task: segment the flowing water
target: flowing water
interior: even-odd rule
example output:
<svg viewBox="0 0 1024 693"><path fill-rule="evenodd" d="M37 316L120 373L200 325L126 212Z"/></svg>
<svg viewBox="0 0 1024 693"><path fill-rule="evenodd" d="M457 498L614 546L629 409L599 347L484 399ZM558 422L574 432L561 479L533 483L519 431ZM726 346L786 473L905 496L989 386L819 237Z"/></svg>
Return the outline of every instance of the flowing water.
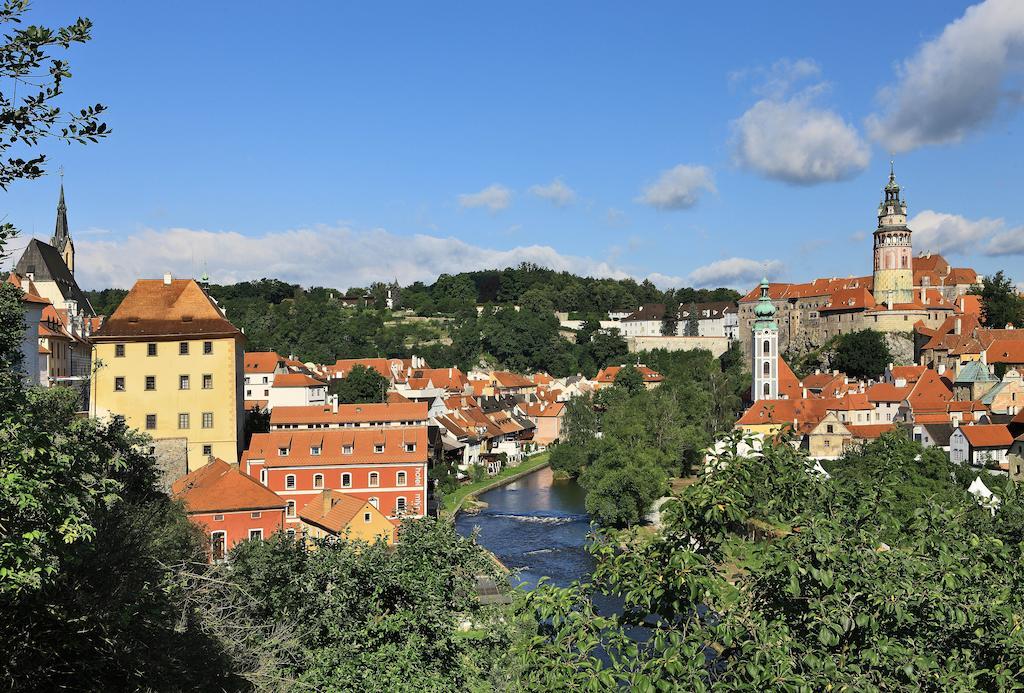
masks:
<svg viewBox="0 0 1024 693"><path fill-rule="evenodd" d="M584 491L575 481L554 479L550 468L543 468L509 484L484 493L479 498L489 505L477 514L461 513L456 521L456 529L461 535L470 536L475 529L479 528L478 543L492 552L513 572L512 583L530 587L542 576L548 577L553 584L564 587L574 580L588 577L595 564L585 548L590 521L584 506Z"/></svg>

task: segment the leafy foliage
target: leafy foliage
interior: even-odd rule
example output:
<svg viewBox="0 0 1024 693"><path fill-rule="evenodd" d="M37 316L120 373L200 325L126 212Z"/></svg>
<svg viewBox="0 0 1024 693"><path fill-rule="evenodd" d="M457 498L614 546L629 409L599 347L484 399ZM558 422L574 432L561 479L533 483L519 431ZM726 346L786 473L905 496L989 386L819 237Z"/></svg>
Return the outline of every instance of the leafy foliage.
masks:
<svg viewBox="0 0 1024 693"><path fill-rule="evenodd" d="M863 379L878 379L885 371L892 358L883 334L873 330L861 330L837 336L836 351L833 361L834 367L853 377Z"/></svg>
<svg viewBox="0 0 1024 693"><path fill-rule="evenodd" d="M388 379L383 376L374 369L358 364L353 367L345 378L332 380L328 387L329 393L338 396L339 403L347 404L358 403L373 403L385 401L389 383Z"/></svg>
<svg viewBox="0 0 1024 693"><path fill-rule="evenodd" d="M1003 271L999 271L990 277L983 278L982 284L971 289L970 293L980 296L984 321L988 327L997 328L1003 328L1009 325L1015 327L1024 327L1024 296L1017 292L1011 280L1005 276Z"/></svg>

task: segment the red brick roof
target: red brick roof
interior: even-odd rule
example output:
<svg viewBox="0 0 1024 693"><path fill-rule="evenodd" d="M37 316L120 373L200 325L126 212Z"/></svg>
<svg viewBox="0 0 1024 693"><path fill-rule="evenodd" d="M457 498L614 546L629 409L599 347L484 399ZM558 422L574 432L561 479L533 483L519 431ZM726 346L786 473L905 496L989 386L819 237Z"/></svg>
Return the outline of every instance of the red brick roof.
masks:
<svg viewBox="0 0 1024 693"><path fill-rule="evenodd" d="M311 501L299 511L299 518L328 530L335 534L341 534L357 515L363 512L384 516L372 504L365 500L336 490L325 490L320 494L313 496Z"/></svg>
<svg viewBox="0 0 1024 693"><path fill-rule="evenodd" d="M243 454L243 460L264 459L267 467L338 465L357 464L425 463L427 459L427 426L405 428L285 430L254 434L247 449ZM405 450L406 443L415 444L415 450L411 452ZM352 454L342 454L344 446L352 446ZM314 447L322 448L319 455L313 455L310 450ZM375 453L375 446L383 444L383 452ZM286 456L278 455L281 448L289 450Z"/></svg>
<svg viewBox="0 0 1024 693"><path fill-rule="evenodd" d="M99 341L129 338L164 337L240 337L241 333L225 316L212 300L193 279L179 280L166 283L162 280L138 280L114 312L92 337Z"/></svg>
<svg viewBox="0 0 1024 693"><path fill-rule="evenodd" d="M846 424L847 428L854 437L859 439L870 440L876 439L884 433L894 429L894 424L890 423L884 424L870 424L860 425Z"/></svg>
<svg viewBox="0 0 1024 693"><path fill-rule="evenodd" d="M530 403L523 403L518 406L530 417L557 417L562 415L565 407L564 403L558 402L551 403L543 402L532 402Z"/></svg>
<svg viewBox="0 0 1024 693"><path fill-rule="evenodd" d="M959 427L972 447L997 448L1007 448L1013 443L1013 437L1005 424L988 424L984 425L973 425Z"/></svg>
<svg viewBox="0 0 1024 693"><path fill-rule="evenodd" d="M523 376L515 373L504 371L494 371L492 376L498 385L503 388L531 388L535 386L534 382Z"/></svg>
<svg viewBox="0 0 1024 693"><path fill-rule="evenodd" d="M284 360L280 355L275 352L245 352L244 357L244 373L272 373Z"/></svg>
<svg viewBox="0 0 1024 693"><path fill-rule="evenodd" d="M773 400L760 400L754 403L737 421L737 425L744 426L779 424L797 425L798 429L805 432L817 425L826 415L830 406L834 404L836 400L817 399L777 399Z"/></svg>
<svg viewBox="0 0 1024 693"><path fill-rule="evenodd" d="M278 388L305 387L322 387L327 384L303 373L283 373L275 375L273 383L273 387Z"/></svg>
<svg viewBox="0 0 1024 693"><path fill-rule="evenodd" d="M325 366L325 371L334 376L344 378L357 364L369 369L375 370L384 377L390 380L396 379L402 381L405 377L405 373L412 368L412 359L364 358L362 359L339 359L333 364ZM398 374L396 378L393 367Z"/></svg>
<svg viewBox="0 0 1024 693"><path fill-rule="evenodd" d="M990 364L1002 363L1011 364L1019 364L1024 363L1024 341L1019 340L997 339L991 343L986 352L986 361Z"/></svg>
<svg viewBox="0 0 1024 693"><path fill-rule="evenodd" d="M414 402L407 400L397 403L339 404L336 414L330 405L292 406L283 406L275 407L271 414L270 422L272 426L288 424L333 424L378 422L391 423L405 421L423 421L427 419L428 407L427 402Z"/></svg>
<svg viewBox="0 0 1024 693"><path fill-rule="evenodd" d="M616 377L623 366L607 366L599 371L595 379L598 382L608 384L614 383ZM663 376L652 369L644 365L633 366L640 374L645 382L663 382Z"/></svg>
<svg viewBox="0 0 1024 693"><path fill-rule="evenodd" d="M284 508L286 504L279 496L234 466L220 459L214 459L202 467L176 480L172 485L172 495L183 501L189 513L207 513Z"/></svg>
<svg viewBox="0 0 1024 693"><path fill-rule="evenodd" d="M890 383L878 383L869 387L866 392L869 401L874 402L902 402L911 391L911 386L898 387Z"/></svg>

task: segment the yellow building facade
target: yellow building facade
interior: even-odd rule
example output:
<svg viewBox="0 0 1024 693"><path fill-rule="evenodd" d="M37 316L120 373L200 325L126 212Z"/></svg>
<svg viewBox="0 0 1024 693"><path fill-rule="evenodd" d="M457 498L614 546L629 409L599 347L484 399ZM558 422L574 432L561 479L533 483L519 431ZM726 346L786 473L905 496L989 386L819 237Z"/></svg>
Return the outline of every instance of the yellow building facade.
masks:
<svg viewBox="0 0 1024 693"><path fill-rule="evenodd" d="M187 451L187 471L202 467L212 455L236 465L244 428L243 371L244 335L227 320L224 314L194 280L173 280L167 276L162 280L140 280L93 338L93 374L91 386L91 414L98 417L121 415L129 426L149 435L155 441L181 441Z"/></svg>

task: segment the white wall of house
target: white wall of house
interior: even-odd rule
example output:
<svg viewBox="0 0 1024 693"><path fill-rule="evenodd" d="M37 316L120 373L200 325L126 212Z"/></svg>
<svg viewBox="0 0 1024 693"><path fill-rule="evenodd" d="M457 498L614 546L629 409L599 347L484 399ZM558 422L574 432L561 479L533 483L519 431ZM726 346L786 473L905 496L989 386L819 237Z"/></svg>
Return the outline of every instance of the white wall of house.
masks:
<svg viewBox="0 0 1024 693"><path fill-rule="evenodd" d="M278 406L299 406L322 405L326 403L326 386L312 386L310 387L273 387L269 388L268 408L272 409ZM262 399L261 396L255 399Z"/></svg>
<svg viewBox="0 0 1024 693"><path fill-rule="evenodd" d="M970 444L960 428L956 428L951 435L950 440L950 448L949 452L951 461L959 464L970 463Z"/></svg>
<svg viewBox="0 0 1024 693"><path fill-rule="evenodd" d="M262 400L269 399L274 377L274 372L268 373L246 373L244 376L244 398L251 400Z"/></svg>
<svg viewBox="0 0 1024 693"><path fill-rule="evenodd" d="M39 341L38 334L41 317L44 306L40 304L23 302L25 310L25 331L23 335L21 344L22 362L22 369L30 383L34 385L45 383L47 370L45 359L41 360L39 352Z"/></svg>

